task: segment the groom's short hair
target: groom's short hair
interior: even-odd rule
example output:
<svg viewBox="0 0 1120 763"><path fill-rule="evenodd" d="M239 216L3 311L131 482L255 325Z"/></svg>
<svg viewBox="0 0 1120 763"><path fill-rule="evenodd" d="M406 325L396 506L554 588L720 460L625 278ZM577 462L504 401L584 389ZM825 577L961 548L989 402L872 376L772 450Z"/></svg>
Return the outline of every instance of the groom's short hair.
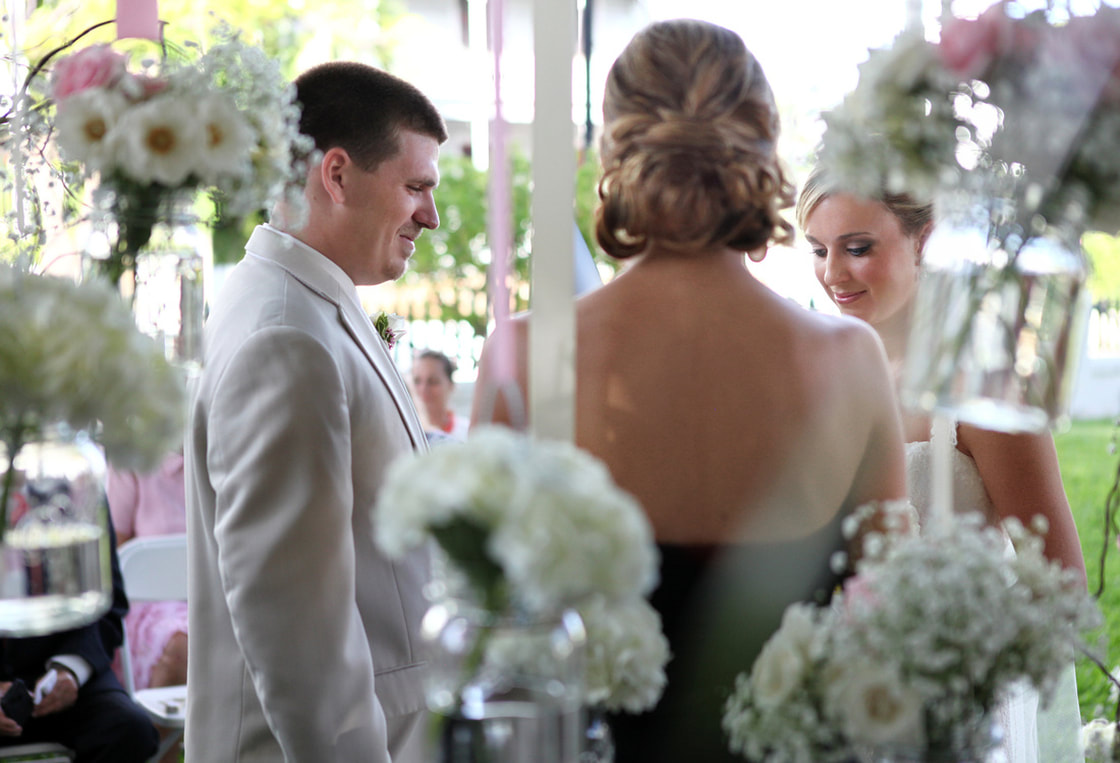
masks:
<svg viewBox="0 0 1120 763"><path fill-rule="evenodd" d="M300 132L314 139L316 149L323 152L335 147L342 147L357 165L367 171L372 171L382 162L395 156L399 149L399 133L403 130L417 132L443 143L448 136L443 118L429 99L418 88L402 79L372 66L352 61L336 61L313 66L295 79L296 99L301 109Z"/></svg>

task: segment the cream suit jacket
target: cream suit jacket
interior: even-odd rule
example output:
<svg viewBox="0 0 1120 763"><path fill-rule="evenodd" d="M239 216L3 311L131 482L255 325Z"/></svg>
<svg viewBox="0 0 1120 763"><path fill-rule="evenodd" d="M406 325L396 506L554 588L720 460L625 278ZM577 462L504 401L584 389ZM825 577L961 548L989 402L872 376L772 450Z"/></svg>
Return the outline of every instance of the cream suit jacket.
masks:
<svg viewBox="0 0 1120 763"><path fill-rule="evenodd" d="M206 363L192 393L186 448L189 561L189 685L185 749L190 763L265 762L388 762L419 723L423 702L416 634L425 605L420 591L428 575L428 557L421 553L394 564L375 547L372 512L386 466L396 457L428 447L405 384L343 271L319 253L275 229L262 225L252 234L244 260L233 269L205 328Z"/></svg>

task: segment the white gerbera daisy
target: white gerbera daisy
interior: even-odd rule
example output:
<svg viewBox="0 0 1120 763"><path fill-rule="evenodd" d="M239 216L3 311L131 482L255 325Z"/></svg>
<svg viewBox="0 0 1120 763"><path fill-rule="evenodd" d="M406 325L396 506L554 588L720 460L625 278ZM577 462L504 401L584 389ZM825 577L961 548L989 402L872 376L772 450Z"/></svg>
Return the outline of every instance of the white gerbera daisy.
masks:
<svg viewBox="0 0 1120 763"><path fill-rule="evenodd" d="M172 97L159 97L133 108L121 117L113 134L120 163L125 173L134 180L143 183L158 182L168 186L179 186L199 167L205 144L205 133L191 103Z"/></svg>
<svg viewBox="0 0 1120 763"><path fill-rule="evenodd" d="M91 88L73 94L63 102L59 104L56 125L60 149L67 160L84 163L89 171L97 171L111 163L112 144L109 139L120 114L126 110L126 101L119 93L101 88Z"/></svg>
<svg viewBox="0 0 1120 763"><path fill-rule="evenodd" d="M252 169L251 152L255 138L252 128L229 97L219 94L213 94L206 97L200 102L198 115L205 132L205 140L201 163L198 169L206 182L217 182L220 177L248 177Z"/></svg>

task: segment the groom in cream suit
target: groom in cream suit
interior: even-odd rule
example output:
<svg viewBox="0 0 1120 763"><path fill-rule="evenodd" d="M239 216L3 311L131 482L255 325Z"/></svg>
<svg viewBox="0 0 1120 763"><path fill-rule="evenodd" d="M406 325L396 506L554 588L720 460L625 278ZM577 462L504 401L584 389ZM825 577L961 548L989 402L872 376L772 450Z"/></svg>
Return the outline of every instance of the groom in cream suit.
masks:
<svg viewBox="0 0 1120 763"><path fill-rule="evenodd" d="M447 136L442 118L426 97L409 84L366 65L338 62L313 68L296 79L302 132L313 137L321 156L310 169L305 190L310 220L300 228L258 227L247 244L245 258L231 273L206 326L206 365L194 393L186 449L189 549L189 685L185 751L191 763L269 762L345 763L402 761L413 755L422 735L422 664L415 651L428 559L422 555L392 563L375 548L372 512L386 466L398 456L428 447L413 405L385 344L359 302L355 285L380 283L402 276L421 230L439 226L433 191L438 182L438 148Z"/></svg>

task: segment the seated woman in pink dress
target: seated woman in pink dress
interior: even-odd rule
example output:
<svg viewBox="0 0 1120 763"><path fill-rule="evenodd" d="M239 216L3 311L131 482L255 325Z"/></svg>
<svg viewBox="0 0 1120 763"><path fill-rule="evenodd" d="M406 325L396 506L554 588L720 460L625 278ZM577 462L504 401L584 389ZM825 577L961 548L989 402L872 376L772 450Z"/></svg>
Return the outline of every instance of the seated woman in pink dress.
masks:
<svg viewBox="0 0 1120 763"><path fill-rule="evenodd" d="M177 452L169 455L155 471L145 474L109 469L107 484L108 501L119 544L137 536L178 533L185 532L185 508L183 455ZM187 602L134 602L125 620L131 651L133 679L136 689L185 684L187 651Z"/></svg>

